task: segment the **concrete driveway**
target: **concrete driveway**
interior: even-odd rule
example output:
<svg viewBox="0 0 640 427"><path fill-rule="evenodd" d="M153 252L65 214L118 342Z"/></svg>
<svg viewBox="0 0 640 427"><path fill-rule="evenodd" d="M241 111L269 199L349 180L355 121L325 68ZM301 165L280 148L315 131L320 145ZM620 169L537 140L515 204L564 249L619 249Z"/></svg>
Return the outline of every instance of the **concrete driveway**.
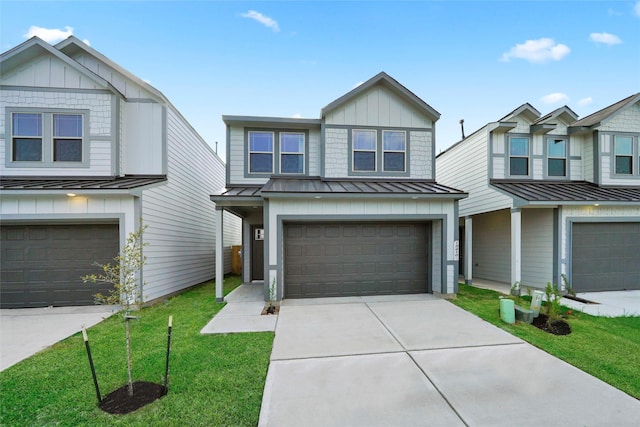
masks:
<svg viewBox="0 0 640 427"><path fill-rule="evenodd" d="M14 309L0 309L0 372L5 369L66 338L80 331L83 325L88 328L98 323L113 314L112 306L82 306L80 307L65 307Z"/></svg>
<svg viewBox="0 0 640 427"><path fill-rule="evenodd" d="M387 298L382 297L336 300L285 300L280 311L259 421L259 426L496 426L529 425L632 426L640 419L640 401L532 346L448 302L427 294L409 297Z"/></svg>

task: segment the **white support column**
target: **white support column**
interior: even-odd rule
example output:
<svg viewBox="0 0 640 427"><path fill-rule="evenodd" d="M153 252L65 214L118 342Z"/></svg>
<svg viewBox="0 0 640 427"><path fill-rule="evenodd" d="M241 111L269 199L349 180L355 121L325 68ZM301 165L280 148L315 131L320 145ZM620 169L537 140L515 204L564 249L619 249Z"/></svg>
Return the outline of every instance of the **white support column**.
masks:
<svg viewBox="0 0 640 427"><path fill-rule="evenodd" d="M472 230L473 222L472 217L468 216L465 219L465 230L464 261L464 267L465 283L470 285L472 282L472 275L473 257L472 242L473 228Z"/></svg>
<svg viewBox="0 0 640 427"><path fill-rule="evenodd" d="M511 285L517 282L521 282L521 241L522 237L521 220L521 209L515 208L511 210Z"/></svg>
<svg viewBox="0 0 640 427"><path fill-rule="evenodd" d="M216 212L215 216L216 222L216 233L215 237L216 243L215 253L216 261L216 276L215 280L216 288L216 302L224 302L223 290L224 276L224 269L223 226L223 209L216 206Z"/></svg>

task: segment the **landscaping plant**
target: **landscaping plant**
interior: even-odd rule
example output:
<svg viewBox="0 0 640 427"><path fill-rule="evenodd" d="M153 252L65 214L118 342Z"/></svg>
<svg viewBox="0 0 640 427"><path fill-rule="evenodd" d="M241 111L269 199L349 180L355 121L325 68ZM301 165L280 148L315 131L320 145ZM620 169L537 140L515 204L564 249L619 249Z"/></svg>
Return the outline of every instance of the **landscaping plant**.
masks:
<svg viewBox="0 0 640 427"><path fill-rule="evenodd" d="M99 274L86 275L82 277L83 282L98 283L106 283L114 286L107 295L98 294L94 295L96 303L120 306L120 311L125 321L125 336L127 360L128 390L129 396L133 396L133 386L132 363L130 329L130 320L138 318L131 315L132 309L138 309L142 299L142 293L143 286L138 286L138 278L142 268L145 264L147 259L143 252L143 247L149 245L143 242L143 234L147 226L142 224L137 231L130 233L123 248L113 259L113 263L103 264L93 263L102 270Z"/></svg>

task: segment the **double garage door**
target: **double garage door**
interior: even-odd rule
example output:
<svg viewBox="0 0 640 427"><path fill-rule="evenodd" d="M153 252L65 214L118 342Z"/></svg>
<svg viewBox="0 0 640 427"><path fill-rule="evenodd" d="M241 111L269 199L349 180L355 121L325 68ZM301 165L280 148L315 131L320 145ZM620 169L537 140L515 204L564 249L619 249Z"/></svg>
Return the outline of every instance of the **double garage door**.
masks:
<svg viewBox="0 0 640 427"><path fill-rule="evenodd" d="M292 223L284 225L284 298L303 298L423 293L428 292L430 225L426 223Z"/></svg>
<svg viewBox="0 0 640 427"><path fill-rule="evenodd" d="M84 284L80 278L85 275L97 272L94 262L105 264L111 262L119 249L119 233L118 225L108 224L56 225L4 225L0 226L1 242L0 307L5 308L14 308L79 305L90 305L94 303L93 294L109 292L110 286L102 284Z"/></svg>
<svg viewBox="0 0 640 427"><path fill-rule="evenodd" d="M572 223L572 285L575 291L582 292L623 290L640 289L640 222L612 222L608 223Z"/></svg>

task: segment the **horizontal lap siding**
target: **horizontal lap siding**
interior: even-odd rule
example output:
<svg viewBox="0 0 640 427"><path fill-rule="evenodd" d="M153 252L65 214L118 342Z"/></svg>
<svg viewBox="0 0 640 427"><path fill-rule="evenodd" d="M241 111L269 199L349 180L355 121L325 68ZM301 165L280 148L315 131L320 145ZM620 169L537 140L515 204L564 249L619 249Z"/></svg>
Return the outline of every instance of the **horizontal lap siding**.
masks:
<svg viewBox="0 0 640 427"><path fill-rule="evenodd" d="M148 225L144 240L150 245L144 249L149 260L144 273L146 285L144 295L147 301L185 288L213 278L215 274L215 206L208 197L224 186L224 164L173 109L169 106L167 139L168 151L168 184L143 192L142 215L144 223ZM225 231L230 230L225 242L240 244L239 226L233 225L238 219L230 217L225 226Z"/></svg>

